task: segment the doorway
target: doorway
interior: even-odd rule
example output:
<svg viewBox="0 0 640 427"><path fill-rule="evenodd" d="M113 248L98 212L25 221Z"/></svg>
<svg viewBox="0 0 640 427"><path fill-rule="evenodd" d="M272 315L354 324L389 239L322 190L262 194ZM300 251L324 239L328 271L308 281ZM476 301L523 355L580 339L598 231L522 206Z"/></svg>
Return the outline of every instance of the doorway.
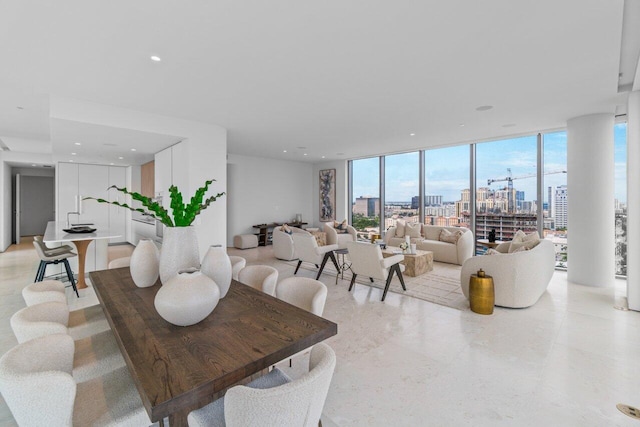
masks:
<svg viewBox="0 0 640 427"><path fill-rule="evenodd" d="M55 217L55 184L54 171L50 169L26 168L13 167L12 171L13 179L13 202L12 239L13 243L19 243L21 237L28 236L43 235L48 221L53 221Z"/></svg>

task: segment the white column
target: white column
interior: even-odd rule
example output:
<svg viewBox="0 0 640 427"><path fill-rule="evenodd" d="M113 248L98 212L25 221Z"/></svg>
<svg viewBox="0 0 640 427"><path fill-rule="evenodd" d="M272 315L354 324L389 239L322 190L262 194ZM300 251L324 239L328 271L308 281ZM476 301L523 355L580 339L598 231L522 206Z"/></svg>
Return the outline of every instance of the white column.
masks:
<svg viewBox="0 0 640 427"><path fill-rule="evenodd" d="M614 204L614 147L613 136L614 114L594 114L571 119L567 123L567 177L568 221L568 278L571 282L591 286L612 286L615 275L615 227Z"/></svg>
<svg viewBox="0 0 640 427"><path fill-rule="evenodd" d="M640 266L637 261L640 260L640 91L636 91L629 94L627 110L627 295L629 308L640 312Z"/></svg>

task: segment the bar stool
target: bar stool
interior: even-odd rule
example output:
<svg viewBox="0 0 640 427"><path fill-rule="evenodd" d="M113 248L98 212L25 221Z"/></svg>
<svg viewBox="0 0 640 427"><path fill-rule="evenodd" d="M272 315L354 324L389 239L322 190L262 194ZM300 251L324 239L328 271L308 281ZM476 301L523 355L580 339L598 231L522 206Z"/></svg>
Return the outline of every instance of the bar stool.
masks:
<svg viewBox="0 0 640 427"><path fill-rule="evenodd" d="M74 253L69 251L60 251L55 248L53 250L49 250L42 241L34 240L33 244L40 259L40 262L36 276L35 282L40 282L44 280L45 273L47 265L63 263L69 280L70 281L74 291L79 298L79 295L74 277L67 258L78 256Z"/></svg>

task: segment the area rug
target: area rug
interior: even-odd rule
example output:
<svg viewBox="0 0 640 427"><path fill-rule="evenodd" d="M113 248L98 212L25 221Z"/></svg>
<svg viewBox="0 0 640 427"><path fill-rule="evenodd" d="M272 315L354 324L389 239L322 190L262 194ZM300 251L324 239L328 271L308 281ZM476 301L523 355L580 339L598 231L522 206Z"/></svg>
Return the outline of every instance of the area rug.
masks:
<svg viewBox="0 0 640 427"><path fill-rule="evenodd" d="M469 303L462 293L460 285L460 266L444 263L434 262L433 270L417 277L403 276L408 291L403 290L398 279L394 276L390 286L389 291L460 310L469 310ZM386 282L376 279L372 284L367 277L357 277L356 283L383 289ZM322 274L335 277L336 273L335 267L327 265ZM303 263L300 268L311 271L317 272L316 267L308 263ZM344 281L349 283L351 279L351 273L348 269L344 275ZM297 261L286 261L285 263L295 268Z"/></svg>

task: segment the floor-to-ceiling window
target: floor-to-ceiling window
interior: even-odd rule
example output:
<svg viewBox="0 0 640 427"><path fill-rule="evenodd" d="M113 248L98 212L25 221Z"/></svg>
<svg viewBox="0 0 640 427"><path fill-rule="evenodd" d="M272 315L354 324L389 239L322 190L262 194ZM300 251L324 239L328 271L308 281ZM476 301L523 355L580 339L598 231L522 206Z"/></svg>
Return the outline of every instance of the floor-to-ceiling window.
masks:
<svg viewBox="0 0 640 427"><path fill-rule="evenodd" d="M617 275L626 276L627 272L627 183L627 142L626 133L627 127L626 123L619 123L614 126L614 150L615 172L615 234L616 254L615 259Z"/></svg>
<svg viewBox="0 0 640 427"><path fill-rule="evenodd" d="M468 145L428 150L424 151L425 163L424 223L429 225L450 226L459 226L468 227L470 219L469 183L470 151Z"/></svg>
<svg viewBox="0 0 640 427"><path fill-rule="evenodd" d="M520 229L528 233L537 231L537 140L536 135L476 144L476 239L487 239L490 231L495 230L497 240L507 241L512 239L515 232Z"/></svg>
<svg viewBox="0 0 640 427"><path fill-rule="evenodd" d="M380 230L380 157L373 157L351 161L352 203L352 224L362 237L371 233L379 234Z"/></svg>
<svg viewBox="0 0 640 427"><path fill-rule="evenodd" d="M544 166L543 189L544 211L543 215L544 221L543 233L545 237L553 241L556 253L556 268L566 269L568 261L567 256L568 213L567 208L570 195L567 186L567 135L565 131L544 134L543 138L544 146Z"/></svg>
<svg viewBox="0 0 640 427"><path fill-rule="evenodd" d="M385 217L384 230L395 225L398 219L402 219L406 222L420 222L418 214L419 210L419 152L405 153L385 156L385 173L384 177L385 189Z"/></svg>

